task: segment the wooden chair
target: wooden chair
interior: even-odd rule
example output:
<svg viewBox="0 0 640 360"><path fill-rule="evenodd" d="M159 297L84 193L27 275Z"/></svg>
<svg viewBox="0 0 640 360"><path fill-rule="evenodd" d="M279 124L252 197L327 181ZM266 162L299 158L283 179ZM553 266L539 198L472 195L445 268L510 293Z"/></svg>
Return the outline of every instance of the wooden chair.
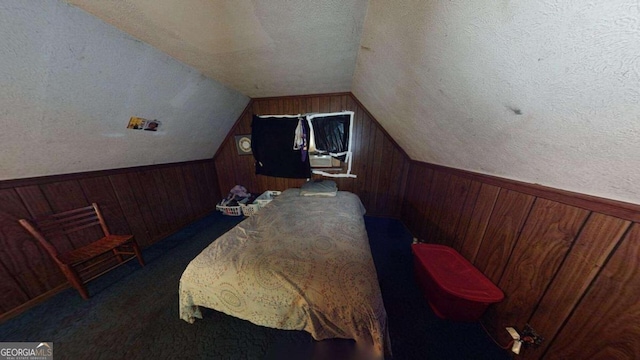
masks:
<svg viewBox="0 0 640 360"><path fill-rule="evenodd" d="M31 234L50 255L71 284L85 300L90 296L84 284L131 260L137 258L141 266L145 265L139 248L133 235L111 235L96 202L90 206L50 215L43 218L30 221L26 219L20 219L19 223ZM52 243L50 239L68 236L85 236L92 233L90 228L100 228L97 233L102 237L94 241L67 252L60 253Z"/></svg>

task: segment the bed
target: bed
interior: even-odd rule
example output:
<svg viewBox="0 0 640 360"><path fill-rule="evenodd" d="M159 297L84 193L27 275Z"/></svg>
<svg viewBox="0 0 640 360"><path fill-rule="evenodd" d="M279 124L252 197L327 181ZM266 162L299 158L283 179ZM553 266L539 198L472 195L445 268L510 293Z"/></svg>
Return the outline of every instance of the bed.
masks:
<svg viewBox="0 0 640 360"><path fill-rule="evenodd" d="M200 307L210 308L259 325L278 329L307 331L317 340L335 338L354 339L358 349L380 359L390 351L386 314L363 220L364 208L359 198L350 192L338 191L334 197L300 196L300 189L288 189L253 216L248 218L214 241L189 263L180 280L179 298L180 318L190 323L202 317Z"/></svg>

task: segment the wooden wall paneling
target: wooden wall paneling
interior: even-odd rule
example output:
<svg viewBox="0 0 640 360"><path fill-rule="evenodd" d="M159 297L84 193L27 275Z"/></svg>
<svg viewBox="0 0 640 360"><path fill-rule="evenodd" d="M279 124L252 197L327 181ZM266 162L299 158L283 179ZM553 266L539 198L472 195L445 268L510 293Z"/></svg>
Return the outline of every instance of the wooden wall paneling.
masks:
<svg viewBox="0 0 640 360"><path fill-rule="evenodd" d="M370 214L377 214L377 210L375 207L376 192L379 174L381 170L380 158L383 150L377 145L380 140L377 136L381 134L377 128L377 127L371 124L368 137L369 141L369 149L367 161L367 177L365 180L365 190L363 202L364 202L367 209L370 209Z"/></svg>
<svg viewBox="0 0 640 360"><path fill-rule="evenodd" d="M225 144L225 148L221 151L220 155L216 160L216 172L218 175L219 190L223 197L226 197L230 190L237 182L235 176L233 162L237 155L237 151L235 148L235 143L232 145L229 143ZM210 186L210 181L207 181L207 186ZM218 203L220 199L214 202ZM203 169L207 166L203 165Z"/></svg>
<svg viewBox="0 0 640 360"><path fill-rule="evenodd" d="M380 216L384 216L387 215L385 207L387 191L379 191L379 189L388 189L389 183L389 170L388 166L390 165L390 149L386 147L388 143L385 138L384 134L378 127L374 127L375 129L374 156L375 160L374 161L375 175L372 180L372 186L370 194L369 201L375 213Z"/></svg>
<svg viewBox="0 0 640 360"><path fill-rule="evenodd" d="M22 294L28 299L37 296L47 290L38 274L34 272L36 269L30 266L35 265L42 270L42 266L38 266L42 258L40 253L31 245L35 245L28 237L18 223L19 217L13 215L4 211L0 211L0 252L0 266L3 271L3 277L9 277L13 280L9 282L7 288L17 293Z"/></svg>
<svg viewBox="0 0 640 360"><path fill-rule="evenodd" d="M51 183L46 183L39 186L47 199L54 213L62 212L90 205L90 203L87 199L78 180L68 180ZM66 236L71 242L74 248L78 248L102 237L101 231L96 228L90 228L69 234ZM52 243L56 246L60 240L56 239L52 239Z"/></svg>
<svg viewBox="0 0 640 360"><path fill-rule="evenodd" d="M371 177L373 172L374 160L370 145L371 137L371 129L373 125L367 114L361 110L360 115L361 127L359 135L361 142L360 148L362 149L357 158L354 158L354 162L359 165L359 169L357 175L359 179L356 192L364 203L367 196L368 198L369 190L367 184ZM371 211L367 208L367 212Z"/></svg>
<svg viewBox="0 0 640 360"><path fill-rule="evenodd" d="M313 97L311 103L312 108L311 112L321 112L320 103L320 97Z"/></svg>
<svg viewBox="0 0 640 360"><path fill-rule="evenodd" d="M361 194L362 180L365 175L365 171L366 167L363 159L366 150L364 146L362 134L364 125L363 120L363 113L362 109L358 107L352 97L349 97L348 102L348 108L354 111L353 123L352 146L352 174L355 174L358 178L349 182L350 186L348 191L358 194Z"/></svg>
<svg viewBox="0 0 640 360"><path fill-rule="evenodd" d="M405 190L403 194L403 200L401 212L401 219L403 219L405 225L415 236L415 221L419 215L416 215L418 203L416 197L419 193L417 183L417 178L418 166L414 166L410 162L407 174Z"/></svg>
<svg viewBox="0 0 640 360"><path fill-rule="evenodd" d="M2 313L6 313L15 308L27 302L31 298L20 286L13 275L5 268L4 264L0 263L0 310Z"/></svg>
<svg viewBox="0 0 640 360"><path fill-rule="evenodd" d="M602 198L564 190L502 178L433 164L425 163L420 163L424 166L440 171L446 171L459 176L467 177L473 180L505 189L519 192L537 197L540 197L573 206L579 207L604 214L635 222L640 222L640 204L636 204Z"/></svg>
<svg viewBox="0 0 640 360"><path fill-rule="evenodd" d="M192 211L192 216L194 219L199 217L206 213L207 205L205 205L205 198L207 195L205 192L205 188L201 186L200 182L198 180L198 176L195 168L198 164L186 164L181 167L181 169L185 183L185 189L187 190L187 194Z"/></svg>
<svg viewBox="0 0 640 360"><path fill-rule="evenodd" d="M153 183L153 188L155 195L160 198L160 208L161 206L168 220L168 231L162 235L164 236L168 235L180 226L179 217L182 213L182 209L177 208L175 204L173 204L172 199L176 197L174 187L170 183L165 181L164 174L169 172L169 168L158 168L150 171L152 175Z"/></svg>
<svg viewBox="0 0 640 360"><path fill-rule="evenodd" d="M12 291L23 293L30 298L35 297L46 291L50 287L56 286L65 281L50 257L30 234L19 225L18 219L31 217L14 189L0 190L0 260L6 275L12 276L15 280L7 284L8 289L16 285L20 287Z"/></svg>
<svg viewBox="0 0 640 360"><path fill-rule="evenodd" d="M423 219L422 230L422 238L429 243L434 243L438 241L441 232L439 223L443 213L442 208L446 200L446 193L450 180L451 176L449 173L438 171L434 172L433 180L426 203L425 215Z"/></svg>
<svg viewBox="0 0 640 360"><path fill-rule="evenodd" d="M38 185L31 185L27 186L14 188L25 205L26 209L29 211L31 219L43 217L52 214L54 211L49 204L47 199L41 189ZM64 236L61 236L55 239L54 246L61 252L65 252L74 249L74 245L68 237Z"/></svg>
<svg viewBox="0 0 640 360"><path fill-rule="evenodd" d="M136 190L133 185L129 182L129 177L127 173L108 176L111 183L119 205L132 233L135 237L140 247L146 247L152 243L151 238L151 231L148 230L146 222L141 209L137 201L134 192ZM150 224L155 227L155 223ZM142 189L136 189L139 191Z"/></svg>
<svg viewBox="0 0 640 360"><path fill-rule="evenodd" d="M499 194L490 219L479 251L475 259L475 265L481 271L493 282L497 284L499 282L510 255L531 208L534 201L534 197L513 191L502 189Z"/></svg>
<svg viewBox="0 0 640 360"><path fill-rule="evenodd" d="M439 212L441 214L438 223L438 232L433 234L434 241L445 245L453 247L459 220L462 213L467 195L471 184L471 180L451 175L448 186L441 206Z"/></svg>
<svg viewBox="0 0 640 360"><path fill-rule="evenodd" d="M506 265L502 277L497 284L507 296L502 302L494 305L494 314L488 322L488 328L495 330L494 335L500 343L508 342L511 338L503 328L517 324L523 324L527 322L537 306L549 284L554 277L571 246L589 215L589 211L553 201L538 198L535 203L527 219L521 234Z"/></svg>
<svg viewBox="0 0 640 360"><path fill-rule="evenodd" d="M500 188L492 185L482 184L475 202L470 220L459 252L467 259L478 266L477 256L479 252L495 207L500 192ZM486 259L481 260L485 261Z"/></svg>
<svg viewBox="0 0 640 360"><path fill-rule="evenodd" d="M218 177L217 176L217 171L213 162L207 162L203 164L204 173L210 201L213 205L211 209L214 210L217 203L224 197L226 197L229 191L235 184L231 185L223 194L215 189L219 189Z"/></svg>
<svg viewBox="0 0 640 360"><path fill-rule="evenodd" d="M174 166L173 170L178 181L181 198L186 208L186 220L185 225L196 219L197 215L191 202L190 189L186 182L184 170L184 166Z"/></svg>
<svg viewBox="0 0 640 360"><path fill-rule="evenodd" d="M268 115L284 114L284 110L282 104L282 100L280 99L272 99L268 101L268 108L269 110Z"/></svg>
<svg viewBox="0 0 640 360"><path fill-rule="evenodd" d="M54 212L48 202L42 191L38 185L28 185L30 186L16 187L15 189L32 218L37 218L52 214Z"/></svg>
<svg viewBox="0 0 640 360"><path fill-rule="evenodd" d="M145 201L148 207L151 220L156 226L158 232L153 237L155 241L171 231L171 213L167 213L163 204L163 201L169 202L166 199L166 194L162 195L164 186L157 185L153 170L145 170L136 173L141 190L141 193L144 194Z"/></svg>
<svg viewBox="0 0 640 360"><path fill-rule="evenodd" d="M546 291L528 322L539 334L547 339L554 339L563 323L569 316L615 247L621 240L629 229L632 223L618 218L597 213L592 213L553 280ZM527 348L522 354L522 359L538 359L548 349L549 341L544 341L539 348Z"/></svg>
<svg viewBox="0 0 640 360"><path fill-rule="evenodd" d="M97 203L101 211L110 230L114 234L131 234L132 232L123 213L119 202L113 188L112 184L107 176L95 177L80 179L79 182L84 192L86 198L89 203Z"/></svg>
<svg viewBox="0 0 640 360"><path fill-rule="evenodd" d="M418 188L419 180L419 175L418 166L415 166L409 161L409 168L407 172L407 183L403 194L402 195L403 200L402 205L402 209L400 215L403 220L406 227L415 235L416 234L415 227L416 221L420 215L418 213L418 207L420 204L417 198L419 194Z"/></svg>
<svg viewBox="0 0 640 360"><path fill-rule="evenodd" d="M20 218L40 218L54 213L88 205L93 201L99 204L113 233L133 233L143 247L177 230L181 225L214 208L213 198L218 198L217 179L212 160L184 163L158 165L127 169L117 169L84 173L59 175L29 179L0 181L0 289L3 293L0 297L0 321L5 320L48 298L52 295L68 287L67 281L45 251L16 221ZM98 230L90 236L71 237L63 236L52 240L53 245L61 252L72 250L101 235ZM198 199L197 206L192 204L193 199ZM178 209L177 216L173 214L173 209Z"/></svg>
<svg viewBox="0 0 640 360"><path fill-rule="evenodd" d="M173 216L172 222L173 224L171 228L174 230L189 223L191 219L191 211L187 196L185 196L185 185L179 168L175 167L161 168L161 174L166 194L169 200L168 205L171 209Z"/></svg>
<svg viewBox="0 0 640 360"><path fill-rule="evenodd" d="M469 186L460 215L451 246L452 247L462 254L462 249L467 231L471 222L473 213L481 187L481 183L471 180Z"/></svg>
<svg viewBox="0 0 640 360"><path fill-rule="evenodd" d="M544 359L640 359L640 347L637 342L640 337L640 270L640 225L635 223L608 260L569 319L556 338L552 339L548 351L544 355Z"/></svg>
<svg viewBox="0 0 640 360"><path fill-rule="evenodd" d="M39 186L47 199L54 213L57 213L77 208L86 206L90 204L85 196L78 180L69 180L67 181L63 181L51 183L46 183Z"/></svg>
<svg viewBox="0 0 640 360"><path fill-rule="evenodd" d="M394 193L389 191L396 183L400 189L404 186L403 173L389 170L396 156L394 151L400 151L406 162L404 172L408 173L408 158L377 124L350 93L332 94L254 99L243 114L239 118L230 135L235 135L244 129L250 129L251 115L301 114L311 112L333 112L345 110L354 111L354 159L351 171L359 177L355 178L332 178L338 185L339 189L354 192L359 196L366 208L368 215L400 217L401 205L392 205ZM226 196L230 188L237 184L242 184L255 194L268 190L282 190L292 187L299 187L304 183L304 179L275 178L256 175L252 157L238 157L233 139L222 145L215 157L215 165L218 176L220 192ZM312 179L323 179L318 175L313 175ZM397 167L403 168L400 162ZM382 160L388 161L385 165Z"/></svg>
<svg viewBox="0 0 640 360"><path fill-rule="evenodd" d="M433 185L435 172L431 169L424 167L412 165L411 170L416 169L412 177L414 179L413 183L416 184L410 189L416 190L409 194L409 199L407 200L410 205L408 210L412 212L413 222L412 232L414 236L422 240L426 239L422 226L425 220L431 188Z"/></svg>
<svg viewBox="0 0 640 360"><path fill-rule="evenodd" d="M390 149L392 153L391 164L389 171L390 176L388 180L389 184L388 190L386 194L386 198L387 200L385 205L383 205L387 210L388 216L393 217L393 216L401 213L402 209L403 198L409 165L408 161L401 152L394 148Z"/></svg>
<svg viewBox="0 0 640 360"><path fill-rule="evenodd" d="M146 228L150 237L150 244L161 238L164 231L161 225L163 218L162 216L156 216L154 209L158 200L155 196L149 201L147 197L147 191L153 196L152 188L147 189L144 180L146 175L139 172L127 173L127 179L131 188L134 197L138 206Z"/></svg>

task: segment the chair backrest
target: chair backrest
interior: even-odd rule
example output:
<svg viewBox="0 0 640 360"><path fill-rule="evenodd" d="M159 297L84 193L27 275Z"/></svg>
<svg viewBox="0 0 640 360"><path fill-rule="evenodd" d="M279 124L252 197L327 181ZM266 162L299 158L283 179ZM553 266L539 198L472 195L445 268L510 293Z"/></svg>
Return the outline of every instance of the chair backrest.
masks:
<svg viewBox="0 0 640 360"><path fill-rule="evenodd" d="M19 223L34 236L50 255L58 262L58 252L48 239L56 237L63 236L85 229L99 225L105 237L110 235L103 217L96 203L92 203L92 205L59 213L48 215L48 216L30 221L26 219L20 219Z"/></svg>

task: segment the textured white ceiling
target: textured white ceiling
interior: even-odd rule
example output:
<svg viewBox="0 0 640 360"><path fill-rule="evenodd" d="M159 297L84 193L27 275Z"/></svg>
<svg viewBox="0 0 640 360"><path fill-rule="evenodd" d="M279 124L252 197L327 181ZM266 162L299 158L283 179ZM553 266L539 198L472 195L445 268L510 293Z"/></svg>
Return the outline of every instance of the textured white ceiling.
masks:
<svg viewBox="0 0 640 360"><path fill-rule="evenodd" d="M293 1L287 0L66 0L209 77L249 97L260 97L352 91L411 158L618 200L640 203L640 46L640 7L636 0L578 1L537 0L512 1L362 0ZM65 41L55 38L33 51L35 62L39 53L54 54L46 48ZM216 129L229 129L222 119L210 119ZM90 41L85 43L99 52L108 47ZM88 75L78 81L88 86L95 84ZM111 68L119 64L107 57L102 62ZM223 93L242 101L233 91L219 89ZM92 38L101 39L110 30L101 30ZM133 61L127 72L139 72ZM52 57L50 65L65 60ZM185 145L192 153L196 146ZM55 24L66 29L70 24Z"/></svg>
<svg viewBox="0 0 640 360"><path fill-rule="evenodd" d="M93 0L67 0L67 2L79 7L110 24L153 46L180 61L194 67L206 75L231 87L250 97L276 96L350 91L357 53L368 0L309 0L301 1L279 0L262 1L240 0L131 0L115 1Z"/></svg>
<svg viewBox="0 0 640 360"><path fill-rule="evenodd" d="M497 0L472 2L466 1L434 1L412 0L398 1L370 0L352 91L401 146L414 159L640 204L640 45L640 6L637 1L619 0L595 1L519 1Z"/></svg>

